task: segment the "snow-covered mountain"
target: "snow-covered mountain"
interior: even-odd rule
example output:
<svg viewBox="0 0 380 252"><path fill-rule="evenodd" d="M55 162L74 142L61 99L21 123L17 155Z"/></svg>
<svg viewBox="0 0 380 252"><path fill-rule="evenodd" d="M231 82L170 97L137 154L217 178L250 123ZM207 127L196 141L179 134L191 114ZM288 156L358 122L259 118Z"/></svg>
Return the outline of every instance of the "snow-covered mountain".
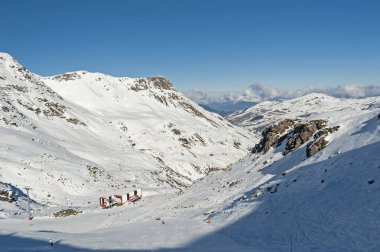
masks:
<svg viewBox="0 0 380 252"><path fill-rule="evenodd" d="M277 101L269 101L263 102L242 111L238 111L228 116L227 120L246 129L259 134L269 125L287 118L317 118L320 113L325 113L326 117L329 117L328 113L336 111L347 111L347 113L357 112L362 110L379 108L380 106L378 97L373 97L365 99L354 99L334 98L334 97L319 93L314 93L293 99Z"/></svg>
<svg viewBox="0 0 380 252"><path fill-rule="evenodd" d="M26 72L20 76L18 67L1 72L2 102L1 147L1 180L0 189L28 182L37 188L32 196L41 200L45 194L38 194L38 186L44 186L44 193L52 193L45 205L32 204L34 218L28 226L25 219L25 191L21 191L16 204L0 201L0 242L4 251L38 251L50 249L49 238L54 241L54 251L91 251L97 249L113 251L363 251L380 251L380 97L365 99L338 99L319 94L310 94L293 100L265 102L230 116L229 120L250 130L251 134L230 125L217 116L206 112L182 96L164 79L159 77L139 79L116 78L95 73L79 72L44 78ZM148 190L136 204L101 210L96 201L98 194L125 192L131 184ZM182 190L179 195L153 186L162 178L175 178ZM51 213L69 207L61 204L65 200L71 200L79 215L60 218ZM250 152L233 164L221 169L206 162L232 162L242 156L247 147L252 147ZM209 165L196 172L188 168L187 163L196 165L201 163ZM162 162L178 173L171 173L161 167ZM199 134L207 145L192 138L195 133ZM78 191L78 181L85 181ZM188 171L190 179L182 178ZM123 182L131 177L135 180ZM238 137L240 144L234 143Z"/></svg>
<svg viewBox="0 0 380 252"><path fill-rule="evenodd" d="M261 141L245 159L233 165L230 173L214 177L205 178L207 184L211 180L218 183L214 188L221 191L226 186L234 191L239 192L219 206L211 216L215 224L224 226L219 231L203 239L210 239L217 236L222 236L244 250L250 248L256 251L377 251L380 247L379 236L380 182L380 97L365 99L338 99L319 94L311 94L296 99L278 102L264 102L228 118L232 121L237 122L255 132L263 131Z"/></svg>
<svg viewBox="0 0 380 252"><path fill-rule="evenodd" d="M147 193L151 190L158 191L167 188L183 189L212 171L224 169L230 164L243 157L254 144L255 138L248 132L232 125L219 116L209 113L189 100L176 90L168 80L162 77L134 78L118 78L99 73L75 72L44 78L28 71L9 55L1 52L0 57L0 140L0 181L19 187L32 186L32 197L59 204L66 203L67 198L94 196L118 188L145 187Z"/></svg>

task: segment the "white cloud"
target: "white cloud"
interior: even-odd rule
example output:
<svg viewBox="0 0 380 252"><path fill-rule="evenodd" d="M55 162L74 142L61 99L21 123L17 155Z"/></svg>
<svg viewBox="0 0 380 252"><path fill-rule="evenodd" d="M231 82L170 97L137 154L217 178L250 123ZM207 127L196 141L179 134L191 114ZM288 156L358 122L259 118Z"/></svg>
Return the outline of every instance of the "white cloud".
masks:
<svg viewBox="0 0 380 252"><path fill-rule="evenodd" d="M234 92L229 92L225 94L222 97L218 98L216 96L215 101L224 102L233 102L241 100L240 97L240 95Z"/></svg>
<svg viewBox="0 0 380 252"><path fill-rule="evenodd" d="M331 96L343 98L361 98L375 96L380 96L380 86L368 86L352 84L348 85L343 85L327 88L313 88L311 87L302 89L294 90L285 90L258 83L251 85L248 89L243 92L241 97L246 100L263 101L269 100L284 99L289 99L299 97L311 93L323 93Z"/></svg>
<svg viewBox="0 0 380 252"><path fill-rule="evenodd" d="M245 101L260 102L269 100L288 99L299 97L311 93L323 93L334 97L345 98L362 98L374 96L380 96L380 85L375 85L367 86L354 84L337 86L328 88L315 88L311 87L295 90L286 90L267 85L258 82L251 85L245 90L239 93L235 92L229 92L217 97L211 97L202 91L196 90L189 91L185 93L189 98L198 103L206 104L212 102L228 102Z"/></svg>
<svg viewBox="0 0 380 252"><path fill-rule="evenodd" d="M190 99L196 103L201 104L206 104L210 102L211 100L211 99L206 93L201 91L197 89L195 89L193 90L185 91L184 94Z"/></svg>
<svg viewBox="0 0 380 252"><path fill-rule="evenodd" d="M285 93L285 91L260 83L256 83L251 85L250 85L248 89L244 90L241 96L242 101L243 100L247 100L257 102L265 100L272 100L282 98Z"/></svg>
<svg viewBox="0 0 380 252"><path fill-rule="evenodd" d="M366 86L351 84L353 85L347 85L326 89L326 94L337 97L352 98L361 98L375 96L379 96L380 94L380 86Z"/></svg>

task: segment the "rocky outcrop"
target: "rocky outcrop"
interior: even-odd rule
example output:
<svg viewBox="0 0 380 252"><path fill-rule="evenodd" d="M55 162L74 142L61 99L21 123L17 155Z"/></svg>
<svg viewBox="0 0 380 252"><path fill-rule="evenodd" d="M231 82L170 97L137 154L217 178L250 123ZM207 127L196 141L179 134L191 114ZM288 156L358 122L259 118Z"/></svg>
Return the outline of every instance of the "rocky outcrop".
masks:
<svg viewBox="0 0 380 252"><path fill-rule="evenodd" d="M263 138L260 141L253 149L252 152L255 153L264 152L264 153L268 151L272 145L273 145L288 132L291 127L297 123L297 120L289 119L285 119L277 124L267 127L262 133Z"/></svg>
<svg viewBox="0 0 380 252"><path fill-rule="evenodd" d="M66 73L59 75L56 76L52 78L53 80L60 81L60 82L63 81L70 81L74 80L81 79L81 77L78 73L74 72L72 73Z"/></svg>
<svg viewBox="0 0 380 252"><path fill-rule="evenodd" d="M314 136L314 141L311 142L307 145L306 152L307 157L310 157L317 153L326 147L329 141L326 139L328 135L332 133L337 131L340 127L341 126L333 126L335 127L328 128L324 128L318 131Z"/></svg>
<svg viewBox="0 0 380 252"><path fill-rule="evenodd" d="M174 88L171 82L165 78L163 77L149 77L142 79L138 79L135 83L131 88L132 90L138 92L136 91L147 90L151 88L154 88L162 90L174 90Z"/></svg>
<svg viewBox="0 0 380 252"><path fill-rule="evenodd" d="M307 157L310 157L317 153L321 150L325 148L327 146L328 142L326 139L326 137L321 137L317 140L312 142L307 145L306 153Z"/></svg>
<svg viewBox="0 0 380 252"><path fill-rule="evenodd" d="M335 127L324 128L318 131L313 137L315 140L323 136L327 136L327 135L335 132L341 127L339 126L333 126Z"/></svg>
<svg viewBox="0 0 380 252"><path fill-rule="evenodd" d="M286 138L287 140L283 154L284 156L295 150L312 139L312 141L307 145L306 152L308 158L326 147L328 143L327 136L332 133L338 130L340 126L329 127L325 127L328 121L323 119L313 120L307 122L301 123L297 120L291 119L287 119L268 127L261 133L263 137L257 145L253 148L252 153L265 153L273 146L278 147Z"/></svg>
<svg viewBox="0 0 380 252"><path fill-rule="evenodd" d="M378 114L378 119L380 119L380 114Z"/></svg>
<svg viewBox="0 0 380 252"><path fill-rule="evenodd" d="M308 122L304 123L300 123L295 125L293 132L290 133L291 135L287 141L283 155L285 155L301 146L301 145L305 143L313 136L315 132L321 129L326 125L327 121L325 120L319 119L321 120L312 120Z"/></svg>
<svg viewBox="0 0 380 252"><path fill-rule="evenodd" d="M163 77L149 77L147 78L148 82L152 83L153 86L158 89L169 90L173 90L173 86L171 82L167 79Z"/></svg>

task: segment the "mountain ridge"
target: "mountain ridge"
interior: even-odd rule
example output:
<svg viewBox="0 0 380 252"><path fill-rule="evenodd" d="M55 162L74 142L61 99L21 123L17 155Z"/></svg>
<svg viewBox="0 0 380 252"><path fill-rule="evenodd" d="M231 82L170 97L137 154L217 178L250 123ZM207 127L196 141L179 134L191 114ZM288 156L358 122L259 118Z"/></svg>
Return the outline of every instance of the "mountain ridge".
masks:
<svg viewBox="0 0 380 252"><path fill-rule="evenodd" d="M27 148L16 147L33 161L26 164L18 153L11 158L4 159L1 164L7 171L11 166L15 173L1 173L2 179L22 188L32 182L38 187L31 195L44 201L65 202L62 198L66 189L74 195L98 194L92 190L94 184L101 190L110 191L114 187L147 186L147 193L163 190L181 190L206 175L212 170L223 169L233 162L233 155L237 160L247 153L254 135L232 125L219 116L210 114L178 92L168 80L162 77L130 78L124 77L118 78L107 75L80 71L47 77L41 77L30 72L8 54L0 54L0 89L1 115L0 128L5 132L11 130L18 139L15 143L31 147L37 151L27 154ZM62 191L48 198L45 190L54 190L57 181ZM37 174L39 170L44 171L45 182ZM9 157L13 150L7 150L3 155ZM34 182L25 180L24 176L32 177ZM28 133L23 136L20 132ZM3 146L9 145L4 141Z"/></svg>
<svg viewBox="0 0 380 252"><path fill-rule="evenodd" d="M54 248L64 251L78 251L100 249L177 251L287 251L293 249L304 251L378 251L380 247L379 227L380 157L380 97L364 99L335 99L318 93L290 100L261 103L232 115L228 119L246 129L236 127L214 114L208 113L172 89L161 89L147 79L140 82L131 78L120 81L110 77L94 78L86 73L81 78L45 79L34 75L19 67L4 68L0 60L0 189L11 189L19 193L14 204L0 201L0 217L3 225L0 234L4 251L24 250L50 248L46 235L57 241ZM98 197L130 192L137 188L143 188L143 198L135 203L107 209L99 208ZM34 220L26 226L27 211L25 185L30 185ZM55 217L57 213L69 209L77 211L75 216Z"/></svg>

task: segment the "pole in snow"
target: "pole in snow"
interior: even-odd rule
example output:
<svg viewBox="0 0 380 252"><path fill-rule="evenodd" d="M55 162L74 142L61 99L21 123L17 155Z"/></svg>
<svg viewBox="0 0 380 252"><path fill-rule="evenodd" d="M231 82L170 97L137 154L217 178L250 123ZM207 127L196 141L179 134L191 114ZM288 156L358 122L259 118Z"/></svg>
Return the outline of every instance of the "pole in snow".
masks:
<svg viewBox="0 0 380 252"><path fill-rule="evenodd" d="M28 220L32 220L31 210L30 207L30 203L29 190L32 190L30 189L32 188L28 187L23 188L27 191L28 205L27 203L28 216Z"/></svg>

